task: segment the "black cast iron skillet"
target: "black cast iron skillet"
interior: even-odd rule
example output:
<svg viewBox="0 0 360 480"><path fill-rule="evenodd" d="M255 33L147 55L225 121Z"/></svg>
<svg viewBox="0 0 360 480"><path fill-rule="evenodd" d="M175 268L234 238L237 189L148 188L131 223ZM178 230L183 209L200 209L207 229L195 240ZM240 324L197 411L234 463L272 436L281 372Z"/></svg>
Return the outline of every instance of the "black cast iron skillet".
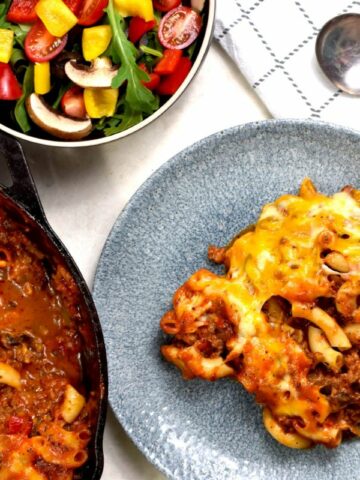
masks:
<svg viewBox="0 0 360 480"><path fill-rule="evenodd" d="M79 329L84 341L84 350L82 354L82 363L84 374L84 382L87 390L95 392L96 404L96 412L95 425L92 439L89 445L89 458L87 462L81 469L77 470L75 476L75 480L100 480L103 468L103 449L102 445L107 403L107 367L105 346L100 324L94 303L85 281L69 253L51 228L46 218L31 174L20 145L16 140L0 132L0 153L5 157L13 183L9 188L0 184L0 202L29 228L31 236L47 255L67 267L76 282L82 298L80 308L84 321Z"/></svg>

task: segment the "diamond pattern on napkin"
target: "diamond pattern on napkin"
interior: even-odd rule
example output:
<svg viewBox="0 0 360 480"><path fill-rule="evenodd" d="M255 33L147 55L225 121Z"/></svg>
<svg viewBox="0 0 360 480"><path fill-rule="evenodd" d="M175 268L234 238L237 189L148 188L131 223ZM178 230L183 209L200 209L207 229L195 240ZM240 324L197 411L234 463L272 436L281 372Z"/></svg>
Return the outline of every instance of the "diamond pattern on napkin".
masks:
<svg viewBox="0 0 360 480"><path fill-rule="evenodd" d="M299 11L295 3L289 0L284 1L264 0L249 16L249 21L263 38L264 44L269 46L277 59L281 59L292 51L307 37L313 33L313 29L307 20L303 15L299 15ZM274 4L282 4L281 20L277 18ZM296 29L292 23L287 20L292 18L296 18ZM277 27L277 22L280 20L282 24L280 33ZM263 21L265 18L267 21Z"/></svg>
<svg viewBox="0 0 360 480"><path fill-rule="evenodd" d="M297 53L289 58L284 65L284 71L286 71L288 76L294 79L301 79L301 83L299 87L303 94L310 109L312 108L317 110L323 105L336 90L336 88L329 82L327 80L323 82L321 77L322 73L318 71L318 66L316 58L314 54L314 45L312 40L302 46ZM308 65L308 67L304 72L304 65Z"/></svg>
<svg viewBox="0 0 360 480"><path fill-rule="evenodd" d="M246 69L250 77L255 78L259 78L266 72L272 68L274 61L274 54L264 46L263 39L248 21L241 20L232 27L231 35L225 35L223 41L229 53L239 66L241 70ZM247 54L249 49L249 45L251 45L252 54L257 61L252 62L246 62ZM236 45L231 41L232 37L237 38L246 38L246 42Z"/></svg>
<svg viewBox="0 0 360 480"><path fill-rule="evenodd" d="M360 98L347 95L334 87L323 74L316 60L315 51L316 36L321 27L331 18L340 14L354 12L360 13L360 1L335 0L219 0L217 8L217 19L215 31L215 37L239 67L275 118L311 117L343 124L360 129L357 112L360 106Z"/></svg>

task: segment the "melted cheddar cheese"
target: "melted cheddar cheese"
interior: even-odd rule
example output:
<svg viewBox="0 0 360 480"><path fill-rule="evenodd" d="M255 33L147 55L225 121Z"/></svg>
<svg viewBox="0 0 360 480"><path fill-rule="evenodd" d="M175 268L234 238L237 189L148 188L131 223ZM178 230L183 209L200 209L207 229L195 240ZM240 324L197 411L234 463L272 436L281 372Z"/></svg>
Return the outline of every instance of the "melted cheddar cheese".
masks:
<svg viewBox="0 0 360 480"><path fill-rule="evenodd" d="M282 439L273 431L269 431L281 442L294 448L310 446L303 438L335 447L341 440L341 431L353 430L346 416L335 413L330 399L321 392L322 383L311 380L311 372L324 368L332 375L338 375L348 352L355 348L347 336L345 327L360 321L357 299L360 294L360 216L359 193L349 187L329 197L318 193L309 179L305 179L298 195L284 195L264 207L254 228L240 236L225 250L222 261L227 267L226 276L219 276L206 270L197 271L175 294L173 311L164 316L161 325L165 332L175 335L173 343L162 347L164 356L183 370L184 377L190 378L196 376L212 380L224 376L234 376L250 392L255 394L258 402L266 406L271 419L265 425L275 422L287 439ZM309 325L316 326L311 335L315 339L309 348ZM319 330L322 343L319 347Z"/></svg>

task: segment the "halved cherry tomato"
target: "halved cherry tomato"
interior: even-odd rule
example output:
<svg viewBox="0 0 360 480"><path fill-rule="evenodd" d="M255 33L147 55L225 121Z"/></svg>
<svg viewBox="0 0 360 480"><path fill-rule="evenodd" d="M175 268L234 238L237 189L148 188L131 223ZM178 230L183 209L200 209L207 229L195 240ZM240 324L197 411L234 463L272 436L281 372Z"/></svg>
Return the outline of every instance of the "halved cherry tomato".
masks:
<svg viewBox="0 0 360 480"><path fill-rule="evenodd" d="M179 6L181 2L181 0L153 0L153 3L154 9L163 12L167 12Z"/></svg>
<svg viewBox="0 0 360 480"><path fill-rule="evenodd" d="M83 89L77 86L73 86L64 94L61 100L61 108L64 113L72 117L77 118L84 119L87 115L84 102Z"/></svg>
<svg viewBox="0 0 360 480"><path fill-rule="evenodd" d="M30 418L26 417L20 417L15 415L11 415L13 416L10 416L7 422L7 433L11 435L16 434L23 434L27 436L29 435L32 429L32 421Z"/></svg>
<svg viewBox="0 0 360 480"><path fill-rule="evenodd" d="M145 64L141 63L143 64L139 64L139 68L140 68L148 74L150 78L150 80L146 82L142 80L142 84L151 91L156 89L160 82L160 76L156 73L149 73L148 69L147 69Z"/></svg>
<svg viewBox="0 0 360 480"><path fill-rule="evenodd" d="M7 20L14 23L32 23L37 20L37 16L35 12L35 6L38 0L13 0L7 14Z"/></svg>
<svg viewBox="0 0 360 480"><path fill-rule="evenodd" d="M22 90L9 64L4 63L0 63L0 100L16 100L20 98L22 94Z"/></svg>
<svg viewBox="0 0 360 480"><path fill-rule="evenodd" d="M140 40L143 35L147 32L154 28L156 24L156 20L151 20L147 22L141 18L136 16L131 18L129 25L128 34L129 40L133 43L135 43Z"/></svg>
<svg viewBox="0 0 360 480"><path fill-rule="evenodd" d="M104 12L102 11L106 8L108 4L108 0L84 0L78 16L78 24L85 26L89 26L94 24L103 16Z"/></svg>
<svg viewBox="0 0 360 480"><path fill-rule="evenodd" d="M77 15L80 9L80 8L82 1L83 0L63 0L64 2L75 15Z"/></svg>
<svg viewBox="0 0 360 480"><path fill-rule="evenodd" d="M43 24L40 20L35 24L34 24L26 36L24 45L26 56L33 62L44 62L49 61L58 55L64 48L67 42L67 35L60 38L54 36L49 33Z"/></svg>
<svg viewBox="0 0 360 480"><path fill-rule="evenodd" d="M200 32L202 24L202 20L200 15L189 7L180 6L170 11L162 18L158 32L159 40L164 47L170 49L184 49L196 40Z"/></svg>

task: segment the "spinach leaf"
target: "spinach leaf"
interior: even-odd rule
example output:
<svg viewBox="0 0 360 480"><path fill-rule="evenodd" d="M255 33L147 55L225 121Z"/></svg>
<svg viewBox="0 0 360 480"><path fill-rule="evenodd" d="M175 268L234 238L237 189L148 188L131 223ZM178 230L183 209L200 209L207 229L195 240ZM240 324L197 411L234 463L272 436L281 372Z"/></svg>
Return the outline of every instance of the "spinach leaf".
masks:
<svg viewBox="0 0 360 480"><path fill-rule="evenodd" d="M22 86L23 92L20 98L16 103L14 111L16 120L22 131L26 133L31 129L31 125L28 117L25 105L26 98L33 92L34 88L33 78L34 76L33 69L33 65L29 65L26 70Z"/></svg>
<svg viewBox="0 0 360 480"><path fill-rule="evenodd" d="M117 76L113 79L112 88L119 88L126 80L125 105L125 111L133 113L128 118L134 118L134 113L141 113L152 114L158 107L158 101L151 91L144 86L141 82L150 80L147 73L140 69L136 63L136 59L138 52L136 48L127 38L124 31L124 20L115 9L113 4L113 0L110 0L106 10L113 34L112 42L109 51L109 53L114 63L121 65L120 66Z"/></svg>
<svg viewBox="0 0 360 480"><path fill-rule="evenodd" d="M24 41L28 31L29 31L30 27L29 25L17 24L13 24L7 21L6 17L11 1L12 0L4 0L0 7L0 28L8 29L13 31L15 35L14 38L14 43L24 49Z"/></svg>
<svg viewBox="0 0 360 480"><path fill-rule="evenodd" d="M6 15L10 5L11 0L5 0L1 3L0 8L0 28L7 28L11 25L10 23L6 21Z"/></svg>
<svg viewBox="0 0 360 480"><path fill-rule="evenodd" d="M15 44L16 44L24 50L24 46L25 38L30 28L26 25L11 25L11 29L13 30L15 34L15 39L14 37Z"/></svg>
<svg viewBox="0 0 360 480"><path fill-rule="evenodd" d="M13 48L12 54L10 60L11 65L12 65L14 69L19 62L23 62L27 63L27 60L23 50L17 48Z"/></svg>
<svg viewBox="0 0 360 480"><path fill-rule="evenodd" d="M14 32L14 45L18 45L19 47L24 48L24 44L25 38L28 32L28 27L24 25L20 25L6 24L7 25L0 26L0 28L5 28Z"/></svg>
<svg viewBox="0 0 360 480"><path fill-rule="evenodd" d="M66 91L70 88L71 84L71 83L67 81L63 81L65 82L61 83L58 89L57 95L55 99L52 104L52 108L57 109L59 106L62 98Z"/></svg>

